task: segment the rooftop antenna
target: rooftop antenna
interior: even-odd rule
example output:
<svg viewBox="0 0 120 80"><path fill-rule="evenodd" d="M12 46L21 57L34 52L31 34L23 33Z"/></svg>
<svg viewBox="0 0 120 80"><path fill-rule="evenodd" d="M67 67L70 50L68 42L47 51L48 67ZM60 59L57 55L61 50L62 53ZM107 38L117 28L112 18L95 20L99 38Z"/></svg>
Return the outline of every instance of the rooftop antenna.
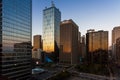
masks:
<svg viewBox="0 0 120 80"><path fill-rule="evenodd" d="M51 6L54 7L55 7L54 1L52 0L51 2Z"/></svg>

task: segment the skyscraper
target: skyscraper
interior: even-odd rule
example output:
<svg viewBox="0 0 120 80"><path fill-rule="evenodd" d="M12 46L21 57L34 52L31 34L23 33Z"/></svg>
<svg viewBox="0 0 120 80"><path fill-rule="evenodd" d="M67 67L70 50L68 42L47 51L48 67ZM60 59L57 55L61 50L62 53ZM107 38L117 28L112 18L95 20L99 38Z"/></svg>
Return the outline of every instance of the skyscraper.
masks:
<svg viewBox="0 0 120 80"><path fill-rule="evenodd" d="M34 35L34 40L33 44L34 42L32 52L32 57L33 59L41 61L42 49L42 42L41 35Z"/></svg>
<svg viewBox="0 0 120 80"><path fill-rule="evenodd" d="M55 58L59 59L58 58L59 54L60 42L60 27L61 15L61 11L60 13L59 9L56 8L53 2L52 3L51 7L47 8L46 7L43 11L43 51L47 52L49 56L53 56L50 58L53 58L56 62L57 60Z"/></svg>
<svg viewBox="0 0 120 80"><path fill-rule="evenodd" d="M115 60L116 60L116 41L119 37L120 39L120 26L116 26L118 27L114 27L112 31L112 55Z"/></svg>
<svg viewBox="0 0 120 80"><path fill-rule="evenodd" d="M59 58L60 56L59 60L60 58L60 63L75 64L79 63L78 62L78 57L79 59L78 52L79 52L78 47L78 29L79 31L78 27L79 28L74 21L70 19L71 20L66 20L61 22L60 31L60 39L61 51L59 55L60 55Z"/></svg>
<svg viewBox="0 0 120 80"><path fill-rule="evenodd" d="M31 45L32 23L32 0L0 0L0 34L0 74L3 76L10 78L12 80L18 80L22 79L25 80L29 78L30 78L31 74Z"/></svg>
<svg viewBox="0 0 120 80"><path fill-rule="evenodd" d="M85 41L86 39L84 34L82 37L81 35L81 43L80 41L79 46L80 52L79 50L80 54L80 62L83 62L83 59L85 62L86 54L86 45Z"/></svg>
<svg viewBox="0 0 120 80"><path fill-rule="evenodd" d="M104 31L100 30L101 31L88 30L87 34L86 35L86 42L87 54L87 58L90 63L106 63L106 62L108 58L107 59L108 55L108 31Z"/></svg>
<svg viewBox="0 0 120 80"><path fill-rule="evenodd" d="M118 66L120 66L120 39L119 37L116 41L116 61Z"/></svg>
<svg viewBox="0 0 120 80"><path fill-rule="evenodd" d="M35 49L42 49L42 42L41 35L35 35L34 38L34 46L33 44L34 48Z"/></svg>

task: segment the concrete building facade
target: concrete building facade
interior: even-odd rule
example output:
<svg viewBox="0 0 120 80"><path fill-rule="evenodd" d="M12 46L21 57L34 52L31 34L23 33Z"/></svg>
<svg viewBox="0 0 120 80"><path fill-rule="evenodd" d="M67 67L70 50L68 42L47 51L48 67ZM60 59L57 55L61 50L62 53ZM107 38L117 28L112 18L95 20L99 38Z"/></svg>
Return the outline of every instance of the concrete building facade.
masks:
<svg viewBox="0 0 120 80"><path fill-rule="evenodd" d="M42 36L40 35L34 35L33 40L33 49L42 49Z"/></svg>
<svg viewBox="0 0 120 80"><path fill-rule="evenodd" d="M119 37L120 39L120 26L117 26L113 28L112 33L112 56L115 61L116 59L116 41Z"/></svg>
<svg viewBox="0 0 120 80"><path fill-rule="evenodd" d="M120 39L119 37L116 41L116 62L119 67L120 67Z"/></svg>
<svg viewBox="0 0 120 80"><path fill-rule="evenodd" d="M78 54L78 27L74 21L70 19L71 20L65 20L61 22L60 31L60 40L61 50L59 58L60 59L60 63L74 64L78 63L78 57L79 59Z"/></svg>
<svg viewBox="0 0 120 80"><path fill-rule="evenodd" d="M86 44L87 58L89 63L106 63L108 58L108 31L104 31L102 30L98 31L92 30L88 30L87 34L86 35Z"/></svg>

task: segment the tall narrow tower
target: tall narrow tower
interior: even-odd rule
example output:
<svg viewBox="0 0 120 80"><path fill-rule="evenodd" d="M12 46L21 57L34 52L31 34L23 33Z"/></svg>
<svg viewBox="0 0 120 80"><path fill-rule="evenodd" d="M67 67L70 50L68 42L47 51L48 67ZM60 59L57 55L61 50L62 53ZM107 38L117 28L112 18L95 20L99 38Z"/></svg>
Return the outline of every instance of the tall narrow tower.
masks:
<svg viewBox="0 0 120 80"><path fill-rule="evenodd" d="M60 13L59 9L56 8L54 3L52 1L51 6L52 7L46 8L43 10L43 51L47 52L51 57L52 54L52 58L50 58L54 60L58 59L59 55L60 40L60 27L61 15L61 11Z"/></svg>
<svg viewBox="0 0 120 80"><path fill-rule="evenodd" d="M114 60L116 60L116 56L117 58L116 53L116 40L120 38L120 26L117 26L113 28L112 33L112 55Z"/></svg>

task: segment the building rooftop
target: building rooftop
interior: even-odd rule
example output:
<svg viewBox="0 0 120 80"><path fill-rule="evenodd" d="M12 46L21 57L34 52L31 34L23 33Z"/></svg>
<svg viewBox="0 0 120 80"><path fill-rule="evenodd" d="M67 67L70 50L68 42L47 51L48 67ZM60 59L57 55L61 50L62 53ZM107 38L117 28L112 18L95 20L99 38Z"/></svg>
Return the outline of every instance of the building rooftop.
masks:
<svg viewBox="0 0 120 80"><path fill-rule="evenodd" d="M65 20L61 22L61 26L63 24L72 24L76 26L78 28L79 28L77 24L71 19L67 20Z"/></svg>

